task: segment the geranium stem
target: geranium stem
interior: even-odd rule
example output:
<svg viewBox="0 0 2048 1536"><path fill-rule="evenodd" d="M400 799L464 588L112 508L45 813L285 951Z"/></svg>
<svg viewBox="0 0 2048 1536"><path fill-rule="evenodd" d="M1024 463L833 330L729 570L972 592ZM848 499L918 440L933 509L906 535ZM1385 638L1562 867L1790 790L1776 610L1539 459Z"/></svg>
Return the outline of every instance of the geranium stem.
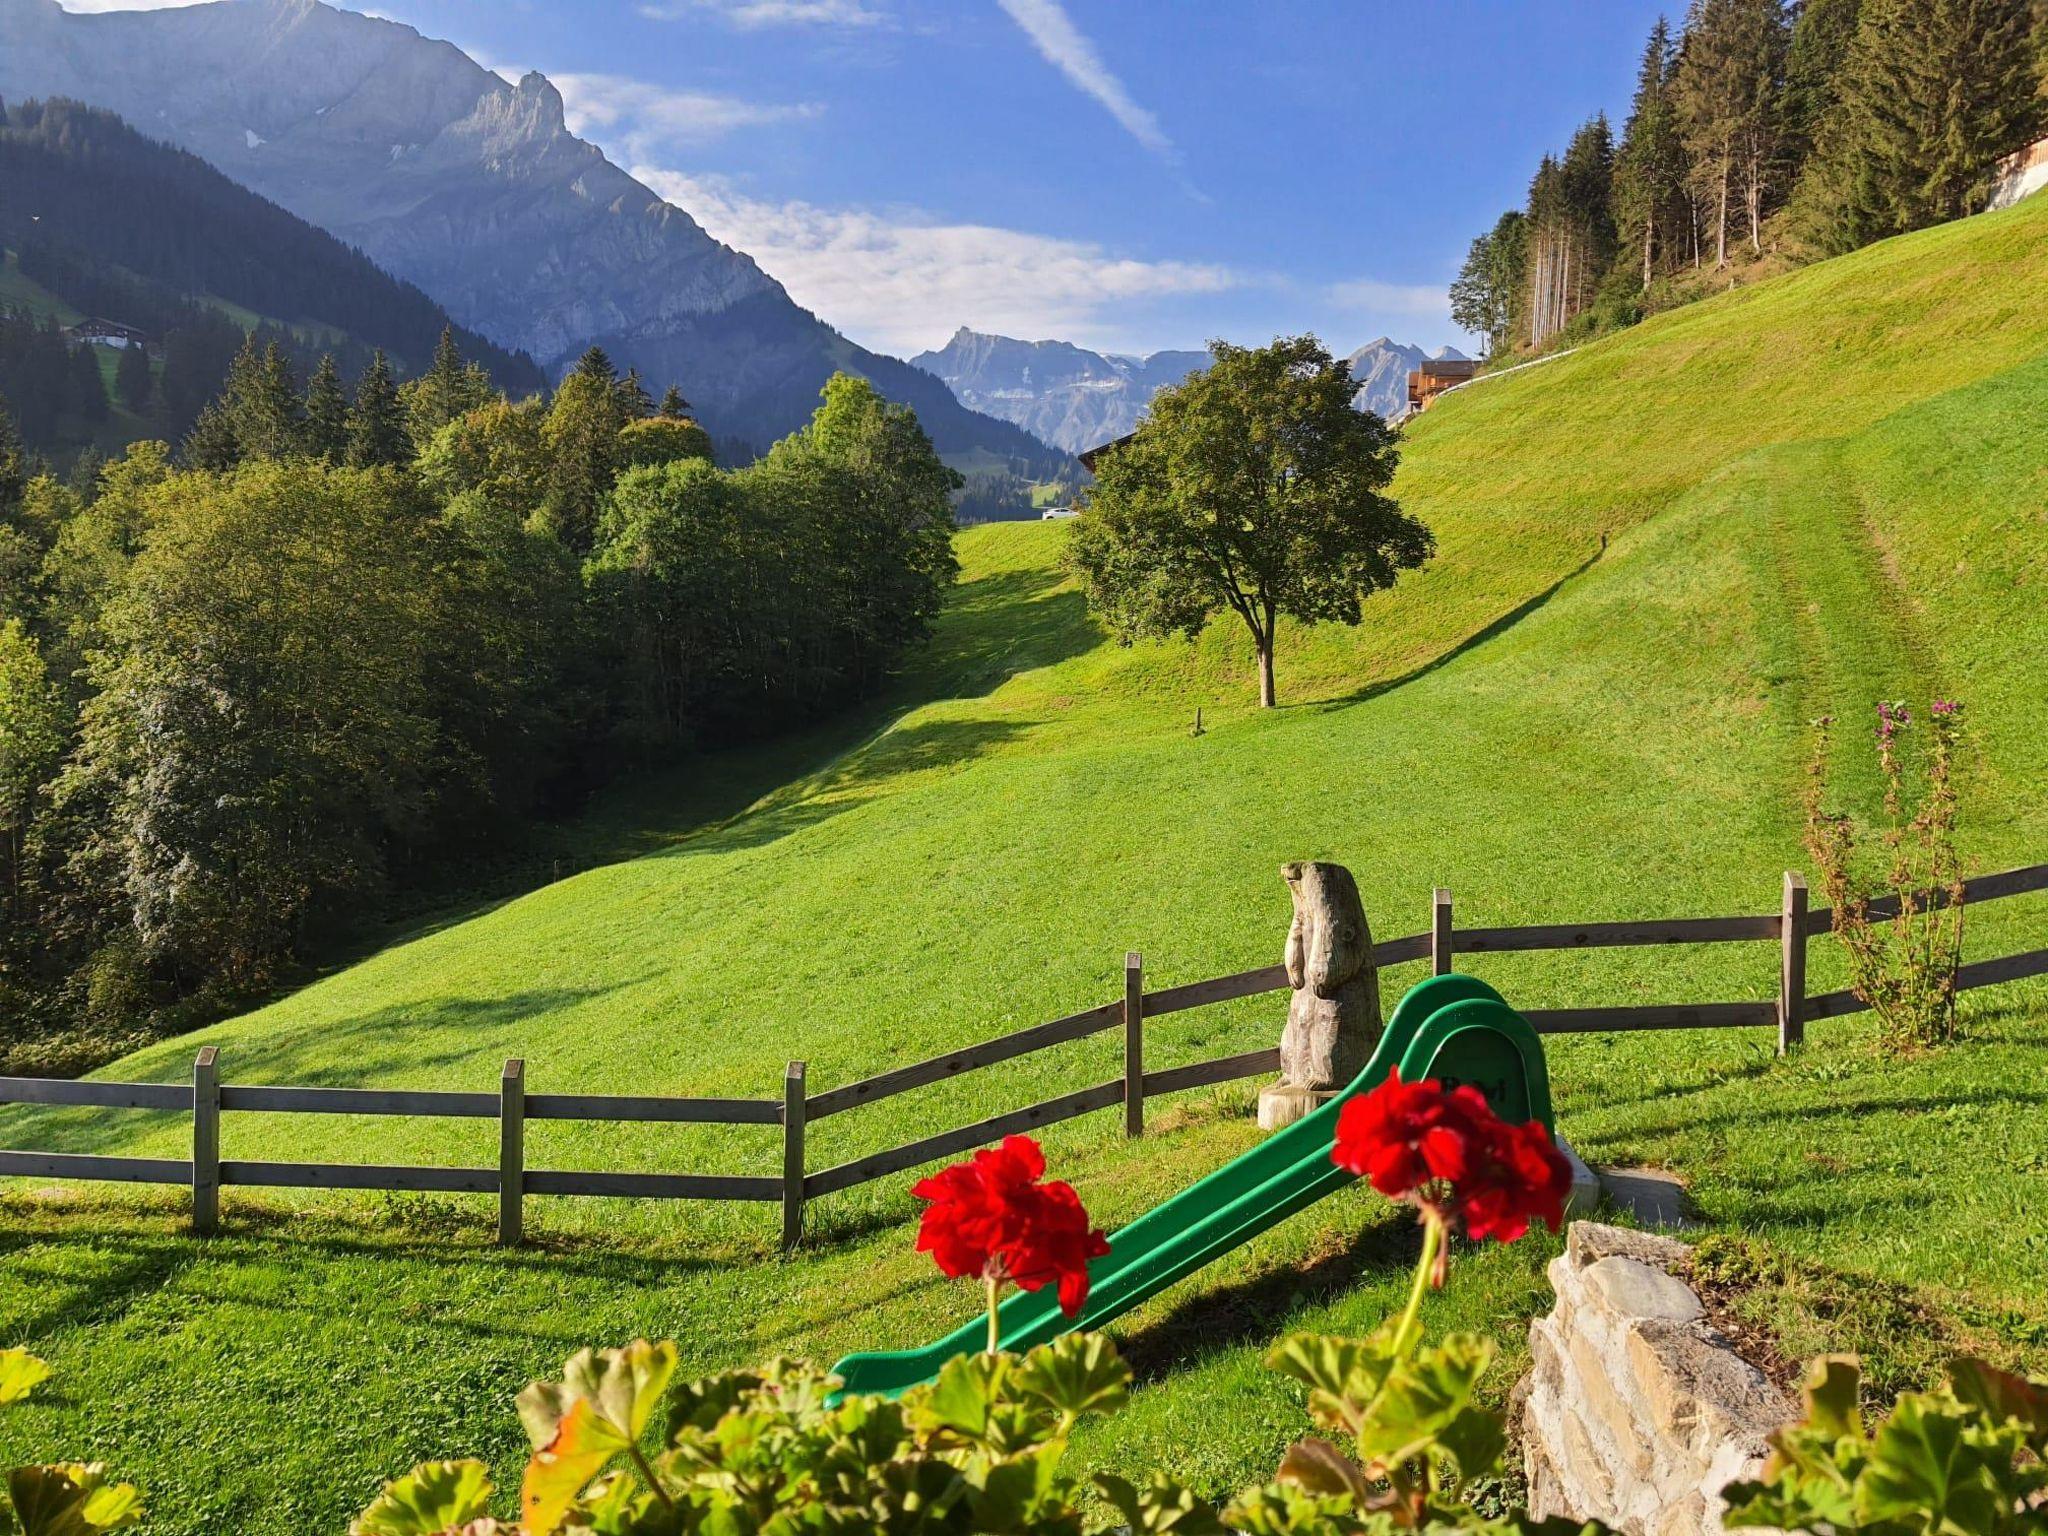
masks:
<svg viewBox="0 0 2048 1536"><path fill-rule="evenodd" d="M988 1327L986 1352L991 1355L1000 1353L999 1297L1002 1281L993 1275L984 1278L987 1299Z"/></svg>
<svg viewBox="0 0 2048 1536"><path fill-rule="evenodd" d="M1395 1353L1405 1356L1420 1331L1420 1312L1445 1234L1442 1220L1432 1209L1424 1211L1424 1240L1409 1297L1395 1334Z"/></svg>

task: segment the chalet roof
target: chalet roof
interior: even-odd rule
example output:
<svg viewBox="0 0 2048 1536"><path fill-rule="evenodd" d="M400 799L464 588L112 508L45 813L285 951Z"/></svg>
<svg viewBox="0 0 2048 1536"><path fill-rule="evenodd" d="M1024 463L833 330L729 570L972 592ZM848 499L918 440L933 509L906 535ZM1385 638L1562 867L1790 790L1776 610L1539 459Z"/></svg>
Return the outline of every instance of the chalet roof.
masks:
<svg viewBox="0 0 2048 1536"><path fill-rule="evenodd" d="M1092 474L1095 470L1097 460L1102 454L1130 443L1137 434L1133 431L1114 440L1080 452L1077 456L1079 460Z"/></svg>

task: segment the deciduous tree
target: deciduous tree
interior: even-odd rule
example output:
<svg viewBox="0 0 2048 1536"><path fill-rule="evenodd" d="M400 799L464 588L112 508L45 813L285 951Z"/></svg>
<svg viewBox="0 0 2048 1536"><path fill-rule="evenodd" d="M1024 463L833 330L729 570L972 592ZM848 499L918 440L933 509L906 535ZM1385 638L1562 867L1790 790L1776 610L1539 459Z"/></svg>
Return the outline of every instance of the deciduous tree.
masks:
<svg viewBox="0 0 2048 1536"><path fill-rule="evenodd" d="M1178 633L1194 638L1224 609L1236 614L1253 636L1262 706L1275 704L1274 657L1276 621L1359 623L1365 599L1429 557L1432 535L1385 494L1397 460L1396 438L1375 414L1352 409L1349 369L1309 335L1253 349L1215 342L1213 367L1161 392L1131 441L1098 461L1096 486L1072 532L1069 559L1085 582L1091 606L1120 640Z"/></svg>

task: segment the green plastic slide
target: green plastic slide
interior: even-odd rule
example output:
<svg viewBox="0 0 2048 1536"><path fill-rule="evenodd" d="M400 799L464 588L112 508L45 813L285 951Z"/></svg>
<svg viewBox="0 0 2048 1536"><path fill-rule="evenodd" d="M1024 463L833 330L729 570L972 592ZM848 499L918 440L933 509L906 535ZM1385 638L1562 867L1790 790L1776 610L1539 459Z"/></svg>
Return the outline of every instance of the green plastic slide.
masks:
<svg viewBox="0 0 2048 1536"><path fill-rule="evenodd" d="M1331 1161L1337 1117L1346 1101L1380 1084L1397 1065L1404 1082L1430 1078L1478 1086L1497 1113L1515 1122L1537 1119L1554 1132L1543 1053L1534 1030L1485 983L1460 973L1432 977L1412 988L1398 1004L1367 1067L1335 1098L1121 1229L1109 1241L1110 1251L1091 1264L1089 1294L1080 1318L1066 1319L1052 1290L1012 1293L998 1309L1002 1348L1021 1353L1072 1329L1098 1329L1164 1288L1355 1179ZM987 1319L982 1314L932 1344L908 1351L852 1353L834 1367L848 1393L895 1395L934 1378L949 1359L986 1347Z"/></svg>

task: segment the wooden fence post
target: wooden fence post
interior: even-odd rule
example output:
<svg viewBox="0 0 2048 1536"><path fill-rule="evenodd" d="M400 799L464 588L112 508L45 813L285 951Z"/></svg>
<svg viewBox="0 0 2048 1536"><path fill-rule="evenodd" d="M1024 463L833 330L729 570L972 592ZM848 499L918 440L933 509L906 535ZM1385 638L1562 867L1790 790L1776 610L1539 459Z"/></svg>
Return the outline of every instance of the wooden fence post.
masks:
<svg viewBox="0 0 2048 1536"><path fill-rule="evenodd" d="M212 1235L217 1228L219 1184L219 1128L220 1102L216 1046L201 1047L195 1059L192 1080L193 1119L192 1136L192 1226L196 1235Z"/></svg>
<svg viewBox="0 0 2048 1536"><path fill-rule="evenodd" d="M790 1062L786 1070L782 1118L784 1133L784 1148L782 1182L782 1224L781 1245L784 1251L794 1250L801 1238L804 1207L806 1092L806 1062Z"/></svg>
<svg viewBox="0 0 2048 1536"><path fill-rule="evenodd" d="M498 1241L501 1246L518 1246L523 1240L524 1138L525 1103L523 1058L511 1058L505 1062L501 1079L499 1113L500 1120Z"/></svg>
<svg viewBox="0 0 2048 1536"><path fill-rule="evenodd" d="M1143 969L1140 952L1133 951L1126 954L1125 965L1124 1027L1125 1033L1125 1121L1127 1138L1142 1137L1144 1116L1143 1059Z"/></svg>
<svg viewBox="0 0 2048 1536"><path fill-rule="evenodd" d="M1778 1011L1779 1034L1778 1051L1781 1056L1803 1042L1806 982L1808 889L1804 876L1792 871L1784 873L1781 918L1781 981Z"/></svg>
<svg viewBox="0 0 2048 1536"><path fill-rule="evenodd" d="M1453 907L1451 892L1443 887L1433 890L1431 938L1432 973L1436 975L1449 974L1453 969Z"/></svg>

